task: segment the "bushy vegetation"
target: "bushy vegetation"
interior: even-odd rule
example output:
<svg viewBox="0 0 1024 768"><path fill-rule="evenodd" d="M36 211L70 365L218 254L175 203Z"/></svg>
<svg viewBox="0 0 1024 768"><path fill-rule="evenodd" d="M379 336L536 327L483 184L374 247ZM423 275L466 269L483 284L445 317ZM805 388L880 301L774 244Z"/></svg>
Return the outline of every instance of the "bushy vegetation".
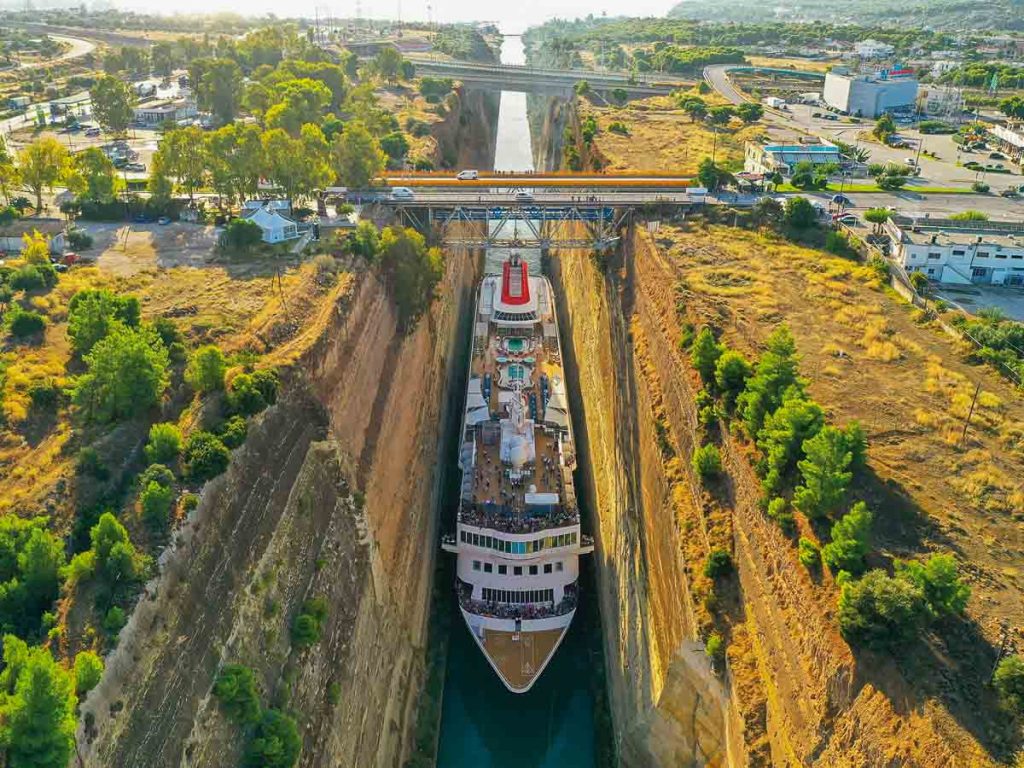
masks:
<svg viewBox="0 0 1024 768"><path fill-rule="evenodd" d="M731 555L728 551L720 548L716 548L711 551L707 558L703 571L705 576L712 579L716 579L731 573L733 569L733 563Z"/></svg>
<svg viewBox="0 0 1024 768"><path fill-rule="evenodd" d="M818 568L821 563L821 549L815 542L805 537L800 537L798 544L798 560L809 570L813 570Z"/></svg>
<svg viewBox="0 0 1024 768"><path fill-rule="evenodd" d="M190 435L185 445L183 456L186 471L193 480L204 481L210 479L222 473L226 470L230 460L230 452L218 436L204 431L197 431Z"/></svg>
<svg viewBox="0 0 1024 768"><path fill-rule="evenodd" d="M870 532L873 516L864 502L857 502L848 513L834 523L831 532L831 540L822 550L822 557L826 565L834 572L845 571L852 574L858 574L864 569L864 557L869 550Z"/></svg>
<svg viewBox="0 0 1024 768"><path fill-rule="evenodd" d="M952 319L953 324L977 343L978 347L972 354L974 359L991 364L1002 373L1018 381L1024 381L1024 324L1009 320L1001 311L993 309L979 311L973 319L959 314Z"/></svg>
<svg viewBox="0 0 1024 768"><path fill-rule="evenodd" d="M252 737L247 745L243 759L244 768L291 768L297 761L302 749L302 739L294 719L276 709L269 709L264 711Z"/></svg>
<svg viewBox="0 0 1024 768"><path fill-rule="evenodd" d="M692 458L692 468L702 482L706 483L717 479L722 470L721 458L718 447L710 443L695 449Z"/></svg>
<svg viewBox="0 0 1024 768"><path fill-rule="evenodd" d="M169 383L168 371L169 359L167 350L157 335L149 328L133 328L118 324L85 355L86 373L79 378L74 391L74 401L88 419L99 422L106 422L135 416L158 404Z"/></svg>
<svg viewBox="0 0 1024 768"><path fill-rule="evenodd" d="M119 296L108 290L85 289L73 295L68 305L68 335L75 353L80 356L88 354L98 342L105 338L114 330L122 327L137 328L140 324L141 306L137 297L130 295Z"/></svg>
<svg viewBox="0 0 1024 768"><path fill-rule="evenodd" d="M1003 705L1016 716L1024 715L1024 659L1018 654L1013 654L1005 657L999 661L993 679L993 683Z"/></svg>
<svg viewBox="0 0 1024 768"><path fill-rule="evenodd" d="M49 531L45 517L21 518L15 515L0 516L0 631L28 638L39 633L42 615L51 608L59 593L61 580L60 573L65 563L63 542Z"/></svg>
<svg viewBox="0 0 1024 768"><path fill-rule="evenodd" d="M428 307L433 299L435 287L443 275L444 263L443 253L439 248L427 247L425 238L414 229L399 227L388 227L382 231L380 238L379 260L380 268L397 308L401 324L408 328Z"/></svg>
<svg viewBox="0 0 1024 768"><path fill-rule="evenodd" d="M213 691L228 718L237 723L244 725L250 725L259 722L261 717L261 707L254 673L251 669L239 664L226 664L219 672L213 687Z"/></svg>
<svg viewBox="0 0 1024 768"><path fill-rule="evenodd" d="M313 598L304 602L300 612L296 616L292 624L291 635L293 646L301 650L312 646L319 642L324 622L327 616L327 602L322 598Z"/></svg>
<svg viewBox="0 0 1024 768"><path fill-rule="evenodd" d="M78 696L83 696L100 682L104 669L104 664L101 658L94 652L86 650L78 653L75 657L74 665L75 691Z"/></svg>
<svg viewBox="0 0 1024 768"><path fill-rule="evenodd" d="M207 393L223 389L227 365L223 353L216 345L206 345L199 348L190 356L188 365L185 372L186 381L198 392Z"/></svg>
<svg viewBox="0 0 1024 768"><path fill-rule="evenodd" d="M180 428L174 423L158 423L151 426L148 441L145 447L145 454L148 461L152 464L174 465L177 461L182 450L183 438Z"/></svg>

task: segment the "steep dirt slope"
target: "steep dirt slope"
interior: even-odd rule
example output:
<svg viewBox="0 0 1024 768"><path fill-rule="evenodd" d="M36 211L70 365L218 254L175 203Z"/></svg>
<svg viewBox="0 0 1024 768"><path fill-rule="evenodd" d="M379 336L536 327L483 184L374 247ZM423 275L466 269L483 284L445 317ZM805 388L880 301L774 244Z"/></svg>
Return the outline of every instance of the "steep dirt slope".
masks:
<svg viewBox="0 0 1024 768"><path fill-rule="evenodd" d="M207 486L193 522L182 534L161 579L150 587L151 597L136 610L101 686L91 694L84 708L97 731L83 752L86 766L236 766L244 741L239 729L224 719L210 691L218 666L231 661L255 668L266 705L275 704L295 712L304 736L303 766L399 765L407 750L413 703L421 685L426 613L435 546L436 459L459 314L474 279L473 260L451 258L435 306L411 334L400 333L386 291L371 273L360 273L336 303L319 336L284 374L284 398L259 421L226 475ZM315 596L327 598L328 617L320 643L300 654L291 647L289 629L304 600Z"/></svg>

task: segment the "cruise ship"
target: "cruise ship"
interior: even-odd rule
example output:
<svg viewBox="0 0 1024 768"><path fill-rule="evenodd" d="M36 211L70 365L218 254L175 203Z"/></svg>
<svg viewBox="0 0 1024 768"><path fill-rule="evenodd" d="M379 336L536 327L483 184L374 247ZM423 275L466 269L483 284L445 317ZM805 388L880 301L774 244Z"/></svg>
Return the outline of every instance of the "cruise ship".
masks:
<svg viewBox="0 0 1024 768"><path fill-rule="evenodd" d="M578 599L579 556L593 551L592 539L582 536L573 476L576 459L552 288L546 277L530 275L526 262L513 253L502 265L501 272L483 277L476 300L469 375L463 416L459 460L462 477L456 532L444 538L443 549L457 554L456 590L462 615L476 643L505 686L514 693L524 693L533 686L557 650L574 617Z"/></svg>

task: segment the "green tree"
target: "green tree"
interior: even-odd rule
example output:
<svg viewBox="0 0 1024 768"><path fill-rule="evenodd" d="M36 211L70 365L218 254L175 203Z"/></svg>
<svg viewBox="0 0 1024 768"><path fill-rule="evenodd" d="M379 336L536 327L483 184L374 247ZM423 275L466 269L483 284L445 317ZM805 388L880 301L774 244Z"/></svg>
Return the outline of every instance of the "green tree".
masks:
<svg viewBox="0 0 1024 768"><path fill-rule="evenodd" d="M373 262L379 256L380 248L380 232L371 220L361 219L350 237L350 246L353 253Z"/></svg>
<svg viewBox="0 0 1024 768"><path fill-rule="evenodd" d="M98 574L110 584L115 585L134 582L143 572L143 560L132 543L126 529L111 512L105 512L100 517L96 524L90 531L91 549Z"/></svg>
<svg viewBox="0 0 1024 768"><path fill-rule="evenodd" d="M83 289L73 295L68 306L68 334L74 352L80 356L84 356L116 327L138 327L141 315L141 306L137 297L130 295L118 296L106 289Z"/></svg>
<svg viewBox="0 0 1024 768"><path fill-rule="evenodd" d="M333 149L334 169L340 184L356 189L370 187L373 181L385 168L386 156L379 143L362 123L357 121L350 121L335 139Z"/></svg>
<svg viewBox="0 0 1024 768"><path fill-rule="evenodd" d="M887 113L878 118L871 133L880 141L884 143L888 143L893 134L897 131L893 117Z"/></svg>
<svg viewBox="0 0 1024 768"><path fill-rule="evenodd" d="M850 580L842 585L838 613L840 630L846 641L878 650L899 651L916 638L926 619L927 613L924 598L920 588L904 579L891 578L880 570L872 570L859 580Z"/></svg>
<svg viewBox="0 0 1024 768"><path fill-rule="evenodd" d="M924 563L916 561L896 561L896 572L899 577L909 581L921 589L931 615L936 618L962 614L965 609L971 593L970 587L960 579L956 562L952 556L947 554L934 554Z"/></svg>
<svg viewBox="0 0 1024 768"><path fill-rule="evenodd" d="M45 189L52 189L55 184L63 178L68 169L70 155L66 147L53 135L45 135L18 151L18 167L21 180L35 197L35 209L38 215L42 208L42 194Z"/></svg>
<svg viewBox="0 0 1024 768"><path fill-rule="evenodd" d="M722 353L722 348L716 340L710 328L704 325L698 333L691 348L691 363L698 372L705 385L714 385L716 368Z"/></svg>
<svg viewBox="0 0 1024 768"><path fill-rule="evenodd" d="M727 575L733 571L733 563L731 554L727 550L720 548L716 548L711 551L707 557L703 570L704 575L709 578L714 579Z"/></svg>
<svg viewBox="0 0 1024 768"><path fill-rule="evenodd" d="M715 367L714 380L727 411L732 411L739 395L744 391L747 380L751 374L751 366L742 354L734 350L725 350L718 359Z"/></svg>
<svg viewBox="0 0 1024 768"><path fill-rule="evenodd" d="M1024 658L1017 654L1013 654L1005 657L999 661L993 680L994 685L1004 706L1016 715L1024 714Z"/></svg>
<svg viewBox="0 0 1024 768"><path fill-rule="evenodd" d="M228 718L237 723L247 725L259 722L261 715L258 690L253 670L241 664L227 664L219 671L213 690Z"/></svg>
<svg viewBox="0 0 1024 768"><path fill-rule="evenodd" d="M191 386L201 394L223 389L227 365L224 355L216 345L206 345L199 348L191 355L185 374L186 379Z"/></svg>
<svg viewBox="0 0 1024 768"><path fill-rule="evenodd" d="M400 71L402 60L402 55L396 48L390 45L385 45L379 51L374 61L375 68L379 75L388 82L394 82L397 78Z"/></svg>
<svg viewBox="0 0 1024 768"><path fill-rule="evenodd" d="M694 472L704 483L715 479L721 474L722 467L720 454L717 447L713 443L708 443L694 450L691 461Z"/></svg>
<svg viewBox="0 0 1024 768"><path fill-rule="evenodd" d="M206 156L212 185L219 195L230 200L242 200L255 196L258 190L258 182L266 164L259 126L251 123L239 124L232 123L206 134Z"/></svg>
<svg viewBox="0 0 1024 768"><path fill-rule="evenodd" d="M803 456L803 444L823 427L824 416L821 407L816 403L805 398L798 389L791 387L784 396L782 404L765 419L756 441L764 456L764 477L761 483L767 492L777 492Z"/></svg>
<svg viewBox="0 0 1024 768"><path fill-rule="evenodd" d="M276 87L277 102L267 110L264 119L268 128L282 128L293 136L298 136L303 125L319 121L327 105L332 102L331 90L323 83L307 78L291 80L281 83Z"/></svg>
<svg viewBox="0 0 1024 768"><path fill-rule="evenodd" d="M746 124L751 124L761 119L764 113L764 109L762 105L750 102L745 102L736 107L736 115Z"/></svg>
<svg viewBox="0 0 1024 768"><path fill-rule="evenodd" d="M798 543L798 558L802 565L809 570L817 569L820 565L821 561L821 551L818 545L808 538L801 536Z"/></svg>
<svg viewBox="0 0 1024 768"><path fill-rule="evenodd" d="M785 204L785 209L784 220L787 225L798 230L806 229L816 224L818 220L818 216L817 212L809 200L803 197L789 197Z"/></svg>
<svg viewBox="0 0 1024 768"><path fill-rule="evenodd" d="M191 62L190 67L190 78L195 88L200 109L211 111L221 125L231 123L237 115L240 105L242 90L242 71L236 62L228 58L220 58Z"/></svg>
<svg viewBox="0 0 1024 768"><path fill-rule="evenodd" d="M77 695L83 696L100 682L104 669L104 664L102 660L95 652L85 650L76 654L74 665L75 691Z"/></svg>
<svg viewBox="0 0 1024 768"><path fill-rule="evenodd" d="M781 324L768 338L767 347L758 360L753 376L748 379L746 388L737 399L737 404L748 435L755 437L759 432L766 417L781 405L785 392L793 386L802 391L804 382L799 378L795 342L787 326Z"/></svg>
<svg viewBox="0 0 1024 768"><path fill-rule="evenodd" d="M230 452L220 439L212 433L199 431L192 434L187 441L184 451L183 458L189 474L195 480L204 481L216 476L225 471L230 461Z"/></svg>
<svg viewBox="0 0 1024 768"><path fill-rule="evenodd" d="M380 268L396 305L401 325L408 327L428 308L433 299L436 286L443 274L444 264L442 252L437 248L428 248L424 237L413 228L389 227L382 232L380 243L381 247Z"/></svg>
<svg viewBox="0 0 1024 768"><path fill-rule="evenodd" d="M267 175L291 198L304 196L329 183L331 176L329 157L330 149L322 132L315 124L302 125L299 138L293 138L282 129L270 129L263 134L264 153L267 160Z"/></svg>
<svg viewBox="0 0 1024 768"><path fill-rule="evenodd" d="M680 107L690 118L692 123L704 119L708 112L708 108L706 102L701 98L694 96L686 96L680 100Z"/></svg>
<svg viewBox="0 0 1024 768"><path fill-rule="evenodd" d="M157 482L153 481L144 487L139 498L143 522L153 531L163 531L167 529L170 519L170 515L175 496L173 488L164 486Z"/></svg>
<svg viewBox="0 0 1024 768"><path fill-rule="evenodd" d="M700 163L698 167L697 178L702 186L713 192L717 190L720 186L729 182L732 176L715 164L711 159L706 157Z"/></svg>
<svg viewBox="0 0 1024 768"><path fill-rule="evenodd" d="M845 433L832 426L824 426L818 434L804 442L803 449L806 458L797 463L803 478L803 484L796 489L793 500L794 505L811 519L824 517L836 511L844 499L853 474L849 469L852 459Z"/></svg>
<svg viewBox="0 0 1024 768"><path fill-rule="evenodd" d="M71 674L55 661L48 650L41 647L28 649L23 642L12 636L4 637L5 687L13 693L4 697L0 706L3 722L0 737L6 749L6 765L10 768L57 768L67 764L71 756L74 744L76 698Z"/></svg>
<svg viewBox="0 0 1024 768"><path fill-rule="evenodd" d="M410 145L404 134L400 131L396 131L386 135L380 139L380 147L391 160L396 161L400 160L405 157L409 150Z"/></svg>
<svg viewBox="0 0 1024 768"><path fill-rule="evenodd" d="M882 227L889 219L891 214L886 208L873 208L868 210L863 214L866 221L873 224L873 229L876 234L881 232Z"/></svg>
<svg viewBox="0 0 1024 768"><path fill-rule="evenodd" d="M88 418L101 422L131 417L158 404L169 382L168 373L169 360L166 348L151 329L135 329L123 326L114 328L107 336L100 340L84 358L87 368L86 373L79 378L74 391L74 401Z"/></svg>
<svg viewBox="0 0 1024 768"><path fill-rule="evenodd" d="M707 116L707 121L714 126L726 126L736 114L735 108L729 105L723 105L709 109Z"/></svg>
<svg viewBox="0 0 1024 768"><path fill-rule="evenodd" d="M247 745L243 760L244 768L292 768L297 761L302 749L302 741L296 722L290 717L275 709L264 711L254 734Z"/></svg>
<svg viewBox="0 0 1024 768"><path fill-rule="evenodd" d="M90 147L74 155L71 164L71 172L66 180L69 189L79 196L94 202L105 203L114 199L119 189L118 178L112 161L97 147Z"/></svg>
<svg viewBox="0 0 1024 768"><path fill-rule="evenodd" d="M180 428L172 422L153 424L149 430L148 441L144 450L147 460L152 464L172 465L177 461L182 449L182 434Z"/></svg>
<svg viewBox="0 0 1024 768"><path fill-rule="evenodd" d="M826 544L822 551L823 560L833 572L837 573L841 570L856 574L863 570L864 558L869 548L870 532L873 516L863 502L857 502L850 511L832 526L830 543Z"/></svg>
<svg viewBox="0 0 1024 768"><path fill-rule="evenodd" d="M190 200L193 200L195 190L203 184L206 176L207 166L206 140L202 129L194 125L167 131L160 144L159 153L161 160L160 169L177 180L179 185L187 190Z"/></svg>
<svg viewBox="0 0 1024 768"><path fill-rule="evenodd" d="M116 135L120 135L125 133L134 116L135 96L130 85L121 78L111 75L104 75L97 79L90 91L90 98L93 112L99 124L108 131Z"/></svg>

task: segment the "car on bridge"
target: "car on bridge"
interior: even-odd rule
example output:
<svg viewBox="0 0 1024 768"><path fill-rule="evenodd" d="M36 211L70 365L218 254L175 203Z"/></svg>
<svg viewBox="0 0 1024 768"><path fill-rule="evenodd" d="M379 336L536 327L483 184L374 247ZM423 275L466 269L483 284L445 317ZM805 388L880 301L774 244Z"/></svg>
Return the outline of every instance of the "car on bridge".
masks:
<svg viewBox="0 0 1024 768"><path fill-rule="evenodd" d="M516 202L534 202L534 195L530 192L525 190L521 190L515 193L514 198Z"/></svg>
<svg viewBox="0 0 1024 768"><path fill-rule="evenodd" d="M415 196L413 190L406 187L397 187L393 189L392 188L390 196L393 200L412 200Z"/></svg>
<svg viewBox="0 0 1024 768"><path fill-rule="evenodd" d="M456 178L459 180L477 180L479 177L479 172L476 170L462 170L457 174Z"/></svg>

